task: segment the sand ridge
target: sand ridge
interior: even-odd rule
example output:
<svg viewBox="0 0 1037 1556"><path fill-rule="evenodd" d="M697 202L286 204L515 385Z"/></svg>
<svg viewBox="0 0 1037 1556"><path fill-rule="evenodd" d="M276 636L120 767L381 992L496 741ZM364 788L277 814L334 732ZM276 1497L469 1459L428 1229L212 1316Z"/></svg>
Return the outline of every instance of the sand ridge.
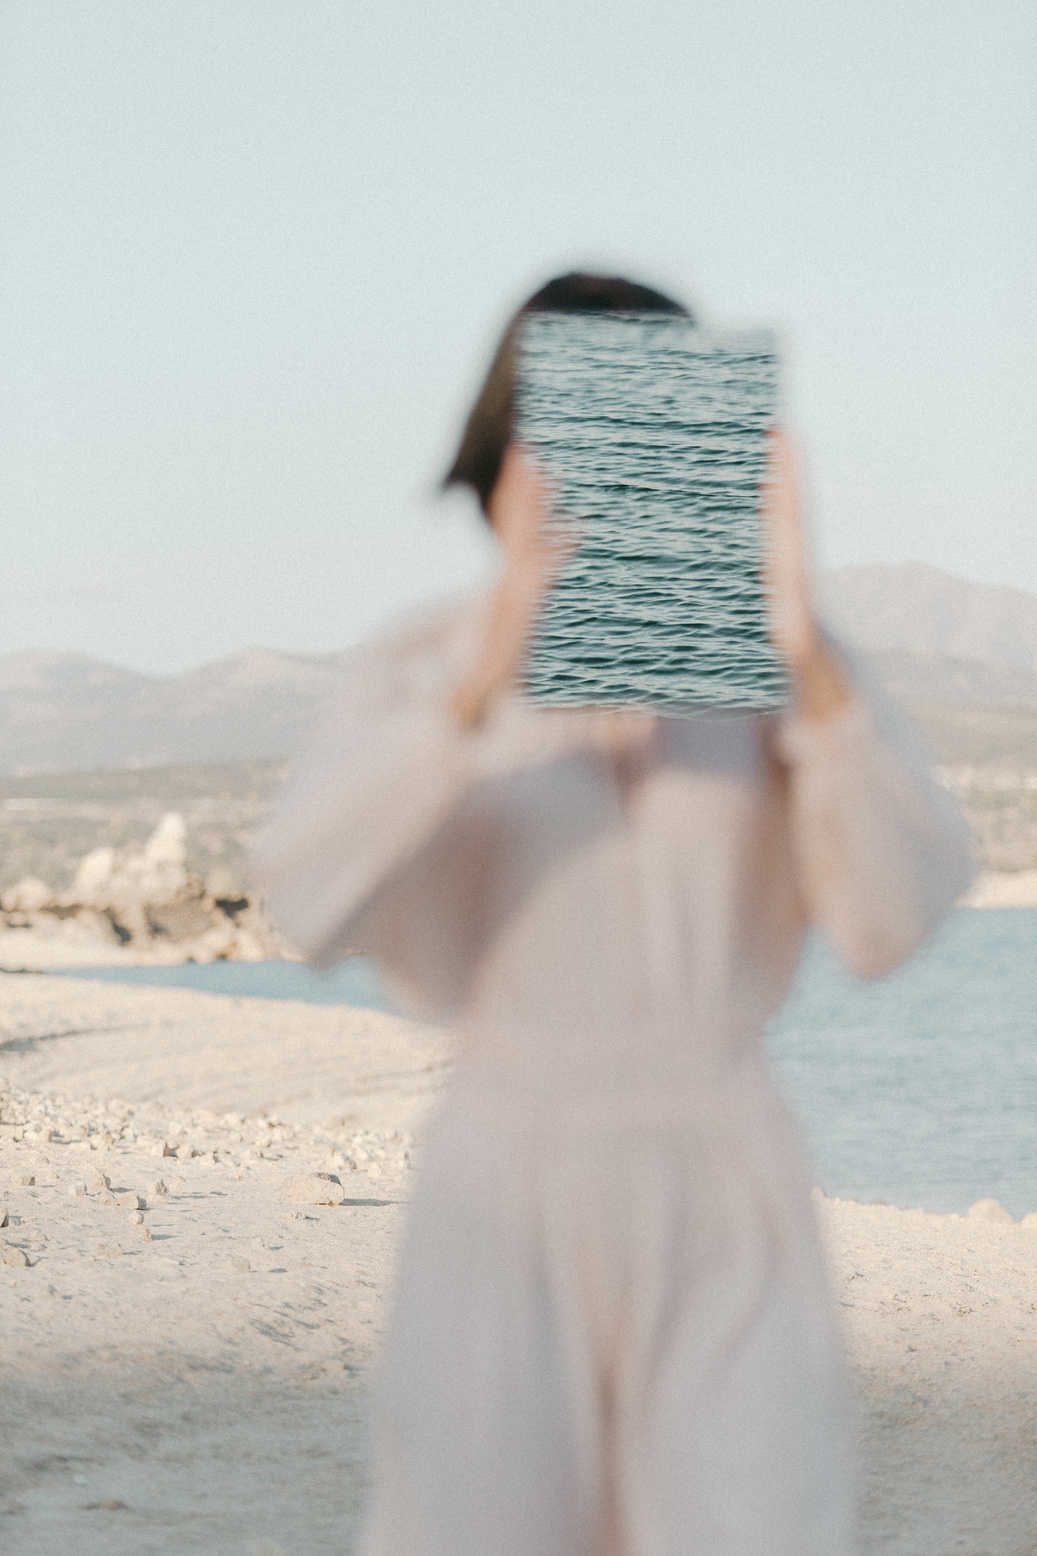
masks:
<svg viewBox="0 0 1037 1556"><path fill-rule="evenodd" d="M0 976L0 1203L7 1208L0 1295L0 1547L35 1556L71 1545L84 1556L194 1552L223 1556L319 1556L350 1551L362 1497L371 1372L383 1331L392 1273L419 1164L421 1127L450 1070L450 1046L443 1034L372 1012L41 976ZM905 1556L1032 1556L1037 1550L1037 1229L1017 1224L818 1199L857 1397L864 1459L861 1552ZM288 1180L314 1172L338 1179L344 1204L303 1204L285 1197Z"/></svg>

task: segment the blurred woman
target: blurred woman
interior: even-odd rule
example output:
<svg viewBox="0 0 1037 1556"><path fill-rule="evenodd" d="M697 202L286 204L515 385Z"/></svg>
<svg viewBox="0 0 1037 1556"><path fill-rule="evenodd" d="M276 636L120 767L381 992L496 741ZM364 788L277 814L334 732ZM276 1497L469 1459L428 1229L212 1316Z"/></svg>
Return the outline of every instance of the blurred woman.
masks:
<svg viewBox="0 0 1037 1556"><path fill-rule="evenodd" d="M260 852L271 903L284 930L319 962L356 948L371 953L403 1009L456 1031L459 1059L449 1094L432 1128L412 1214L381 1375L365 1556L838 1556L851 1550L852 1478L839 1350L802 1154L762 1055L761 1032L790 989L807 925L817 924L859 975L881 975L917 947L970 881L966 831L888 706L814 624L803 565L794 469L785 439L773 437L767 501L773 634L790 672L795 701L781 714L680 718L637 712L543 710L517 690L530 629L564 555L547 523L550 498L533 458L514 439L516 327L508 326L448 479L472 486L502 547L503 574L488 596L423 614L356 652L322 736L294 778ZM624 280L577 275L554 280L522 309L684 312L675 302Z"/></svg>

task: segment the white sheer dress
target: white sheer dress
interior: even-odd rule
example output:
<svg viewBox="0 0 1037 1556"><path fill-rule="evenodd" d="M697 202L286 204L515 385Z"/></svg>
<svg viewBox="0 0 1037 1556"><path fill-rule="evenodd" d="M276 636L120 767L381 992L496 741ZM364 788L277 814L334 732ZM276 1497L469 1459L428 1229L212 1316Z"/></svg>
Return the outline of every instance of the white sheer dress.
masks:
<svg viewBox="0 0 1037 1556"><path fill-rule="evenodd" d="M403 1008L456 1030L460 1062L431 1132L406 1243L382 1369L363 1556L840 1556L852 1548L852 1472L838 1343L801 1151L761 1053L760 1032L789 989L808 924L817 923L857 973L882 974L917 946L968 884L972 868L965 829L883 699L859 684L851 705L823 724L785 716L676 719L543 711L510 697L478 733L459 734L444 705L478 645L485 605L479 601L424 616L355 653L321 737L297 770L260 849L260 868L279 924L318 962L358 948L373 955Z"/></svg>

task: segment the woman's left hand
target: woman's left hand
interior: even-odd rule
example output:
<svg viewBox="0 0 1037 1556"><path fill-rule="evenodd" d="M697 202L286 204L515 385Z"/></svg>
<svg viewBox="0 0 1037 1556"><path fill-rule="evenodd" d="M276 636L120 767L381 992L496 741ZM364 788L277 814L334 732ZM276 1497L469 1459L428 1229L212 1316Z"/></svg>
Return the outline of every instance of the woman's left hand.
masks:
<svg viewBox="0 0 1037 1556"><path fill-rule="evenodd" d="M821 721L835 714L850 701L850 691L841 664L820 633L812 607L799 488L793 447L785 430L776 427L768 436L769 450L764 496L764 581L771 612L770 636L792 675L798 709L808 720Z"/></svg>

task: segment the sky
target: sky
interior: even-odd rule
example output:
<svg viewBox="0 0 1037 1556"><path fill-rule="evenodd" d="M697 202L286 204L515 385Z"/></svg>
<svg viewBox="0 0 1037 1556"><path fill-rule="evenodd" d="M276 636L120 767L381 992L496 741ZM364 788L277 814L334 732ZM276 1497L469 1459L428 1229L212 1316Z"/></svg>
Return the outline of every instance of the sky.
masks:
<svg viewBox="0 0 1037 1556"><path fill-rule="evenodd" d="M338 651L413 605L491 576L494 548L466 495L436 496L465 414L507 314L550 275L576 267L624 272L679 295L708 323L773 325L786 345L786 412L803 448L818 565L923 560L969 578L1037 591L1037 19L1031 0L637 0L432 0L4 0L0 31L0 653L29 647L85 653L154 674L171 675L253 644L304 654Z"/></svg>

